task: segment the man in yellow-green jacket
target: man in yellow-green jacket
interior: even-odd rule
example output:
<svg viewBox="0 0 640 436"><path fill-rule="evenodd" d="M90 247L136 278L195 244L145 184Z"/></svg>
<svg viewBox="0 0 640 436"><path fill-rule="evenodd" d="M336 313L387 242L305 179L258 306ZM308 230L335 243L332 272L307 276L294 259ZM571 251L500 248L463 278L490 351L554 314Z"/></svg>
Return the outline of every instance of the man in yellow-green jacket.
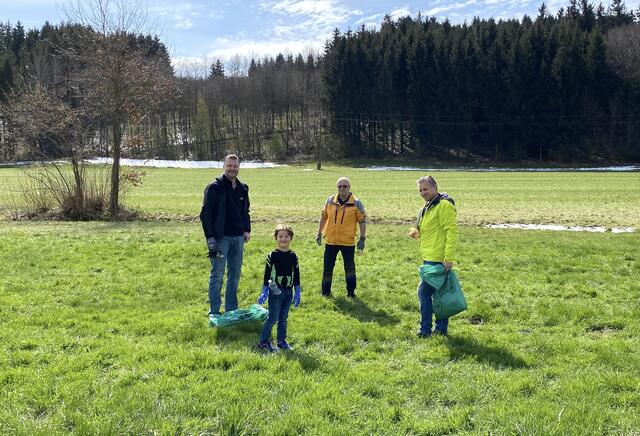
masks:
<svg viewBox="0 0 640 436"><path fill-rule="evenodd" d="M424 264L443 264L448 272L452 268L455 261L455 253L458 237L455 201L445 193L438 192L437 181L431 176L423 176L417 182L420 194L427 204L419 211L416 226L411 232L410 236L420 241L420 250L421 258ZM432 299L435 289L421 279L418 289L418 295L421 316L420 327L417 333L417 337L430 337L432 332L433 303ZM448 330L448 319L435 320L435 329L434 334L446 335Z"/></svg>

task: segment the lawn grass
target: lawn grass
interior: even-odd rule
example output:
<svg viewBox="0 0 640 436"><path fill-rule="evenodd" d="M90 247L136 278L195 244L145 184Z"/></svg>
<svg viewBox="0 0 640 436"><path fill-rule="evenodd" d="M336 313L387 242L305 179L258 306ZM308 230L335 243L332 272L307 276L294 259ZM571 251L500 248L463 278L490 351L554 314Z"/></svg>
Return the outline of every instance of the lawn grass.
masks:
<svg viewBox="0 0 640 436"><path fill-rule="evenodd" d="M640 172L618 173L577 172L573 173L499 172L487 173L433 171L441 189L456 198L459 223L474 226L490 223L515 223L591 225L610 227L640 227ZM309 165L293 165L274 169L241 169L240 178L249 185L253 219L257 222L272 222L277 219L292 222L317 222L324 199L335 191L335 180L344 175L351 178L353 192L362 200L373 223L407 223L413 221L422 201L417 193L416 180L423 173L412 171L372 171L361 168L326 166L319 172ZM204 187L221 172L215 169L147 169L142 187L132 189L125 200L129 206L154 219L196 219L201 207ZM0 168L0 185L5 195L0 195L0 215L7 212L10 206L9 194L15 193L21 169Z"/></svg>
<svg viewBox="0 0 640 436"><path fill-rule="evenodd" d="M0 223L0 434L108 434L451 434L638 434L640 430L640 287L639 234L533 232L461 227L458 270L470 309L451 320L449 337L420 340L413 335L418 323L416 243L405 237L407 225L370 224L365 254L358 257L358 300L344 299L341 268L337 266L333 300L319 297L322 250L313 243L317 223L296 223L293 247L301 260L303 303L289 315L289 338L296 351L266 356L254 351L260 324L218 330L207 327L207 261L199 223ZM255 224L253 240L247 245L239 295L241 306L253 303L258 297L264 257L273 247L269 214L285 216L278 204L299 219L315 216L291 200L308 191L301 204L316 207L341 171L311 173L304 188L286 184L307 173L289 167L280 173L242 171L252 188L255 213L266 222ZM418 174L376 173L354 170L352 176L354 191L369 199L369 208L396 218L417 208L412 183ZM150 172L143 190L159 194L141 209L190 214L198 210L194 202L211 172ZM482 204L481 191L468 174L446 173L438 178L460 201L469 223L486 219L467 204ZM618 203L603 202L599 212L571 223L586 224L605 210L621 210L635 175L608 174L604 179L622 195ZM602 175L576 175L571 186L587 201L584 183ZM523 205L537 182L520 181ZM632 224L637 217L612 217L609 224ZM512 174L483 176L481 186L492 186L492 177L512 178ZM522 213L542 219L531 206ZM187 179L181 191L176 180ZM165 184L153 181L164 174ZM277 186L282 193L266 194Z"/></svg>

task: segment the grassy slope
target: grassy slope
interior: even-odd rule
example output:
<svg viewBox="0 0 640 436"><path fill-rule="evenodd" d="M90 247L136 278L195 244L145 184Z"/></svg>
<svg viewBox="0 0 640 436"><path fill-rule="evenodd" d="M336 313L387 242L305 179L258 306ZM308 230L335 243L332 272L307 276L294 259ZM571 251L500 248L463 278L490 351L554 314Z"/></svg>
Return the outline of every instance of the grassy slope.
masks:
<svg viewBox="0 0 640 436"><path fill-rule="evenodd" d="M341 298L342 276L338 267L334 300L324 300L318 295L322 250L313 244L314 224L296 224L294 247L301 259L304 304L290 315L290 338L296 352L265 357L253 351L260 325L217 331L205 326L207 263L197 223L4 223L0 224L0 433L139 433L143 432L317 434L403 434L485 433L566 434L638 433L640 409L640 329L638 234L570 234L462 228L459 271L471 310L451 320L451 337L417 340L413 335L418 319L415 242L403 237L407 226L371 225L366 253L359 258L359 300ZM272 248L271 224L257 224L252 241L247 247L239 297L244 306L257 298L264 254ZM266 211L257 175L246 171L257 198L256 209ZM354 173L354 185L364 185L371 173ZM325 193L335 174L313 188ZM481 191L459 187L452 191L466 203L464 192ZM384 189L382 185L367 189L364 198ZM441 176L452 187L458 174ZM309 187L309 205L319 197ZM264 185L278 186L270 177Z"/></svg>
<svg viewBox="0 0 640 436"><path fill-rule="evenodd" d="M567 224L640 227L640 172L626 173L501 173L433 172L441 187L457 200L460 223L466 225L509 222ZM294 222L317 220L324 198L334 191L334 182L340 176L345 175L351 178L354 193L361 198L374 222L396 223L412 221L421 202L414 182L422 174L418 172L394 172L336 167L326 167L321 171L311 170L312 166L290 166L276 169L241 169L240 178L251 186L253 216L256 221L267 222L283 219ZM142 187L130 193L127 203L145 213L170 218L177 216L195 217L199 212L204 188L211 179L219 174L219 170L148 169ZM20 171L15 169L0 169L0 184L8 194L15 189ZM7 208L8 198L0 196L0 213Z"/></svg>

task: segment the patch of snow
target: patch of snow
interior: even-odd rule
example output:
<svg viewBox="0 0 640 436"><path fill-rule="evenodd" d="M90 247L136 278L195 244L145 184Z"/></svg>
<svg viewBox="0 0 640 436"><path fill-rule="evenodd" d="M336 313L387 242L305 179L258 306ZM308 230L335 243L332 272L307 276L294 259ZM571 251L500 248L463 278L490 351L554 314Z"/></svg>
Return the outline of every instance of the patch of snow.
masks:
<svg viewBox="0 0 640 436"><path fill-rule="evenodd" d="M630 233L635 232L636 229L632 227L624 227L620 228L613 228L611 229L612 233Z"/></svg>
<svg viewBox="0 0 640 436"><path fill-rule="evenodd" d="M375 171L417 171L430 172L434 171L459 172L623 172L640 171L640 166L619 166L597 167L571 168L511 168L489 167L482 168L466 167L444 168L425 168L411 167L389 166L370 166L365 169Z"/></svg>
<svg viewBox="0 0 640 436"><path fill-rule="evenodd" d="M146 159L120 159L120 165L125 166L156 167L157 168L183 168L192 169L215 168L223 169L223 161L198 161L176 160ZM264 162L241 161L241 168L273 168L287 165ZM92 158L87 160L88 163L97 164L112 164L113 158Z"/></svg>
<svg viewBox="0 0 640 436"><path fill-rule="evenodd" d="M5 167L24 166L30 165L33 163L29 161L16 161L14 162L2 162L0 163L0 167Z"/></svg>
<svg viewBox="0 0 640 436"><path fill-rule="evenodd" d="M554 224L533 224L511 223L504 223L502 224L490 224L483 226L487 228L508 229L541 230L562 231L580 231L602 233L609 231L613 233L628 233L635 232L635 227L609 228L611 229L601 226L566 226Z"/></svg>

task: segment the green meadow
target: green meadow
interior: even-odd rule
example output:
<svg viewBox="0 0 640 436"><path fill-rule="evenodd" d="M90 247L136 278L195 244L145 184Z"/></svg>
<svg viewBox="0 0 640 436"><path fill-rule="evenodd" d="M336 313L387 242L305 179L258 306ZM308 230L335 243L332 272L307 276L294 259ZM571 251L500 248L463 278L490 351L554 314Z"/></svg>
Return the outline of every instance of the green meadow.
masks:
<svg viewBox="0 0 640 436"><path fill-rule="evenodd" d="M414 184L420 173L331 167L315 172L302 165L265 170L241 170L240 178L250 184L254 235L246 247L239 297L242 307L254 303L259 295L265 255L274 247L271 231L277 221L290 221L296 232L292 247L301 259L302 305L290 313L288 337L295 351L264 355L255 350L260 323L225 329L210 329L207 318L208 260L197 215L205 185L219 170L148 169L142 186L129 192L127 203L151 220L123 223L0 222L0 434L334 434L434 435L441 434L640 434L640 232L626 234L482 229L484 223L510 222L640 227L640 173L487 173L433 172L441 187L456 199L461 223L458 270L470 310L451 318L449 337L415 338L418 321L417 283L418 247L405 235L421 203ZM357 300L345 299L340 259L334 277L334 298L324 299L319 294L323 250L313 242L321 205L340 175L350 176L354 193L361 197L371 218L365 252L356 259L358 274ZM20 171L0 168L0 213L8 211Z"/></svg>
<svg viewBox="0 0 640 436"><path fill-rule="evenodd" d="M433 172L440 187L456 199L460 224L474 226L490 223L552 223L568 225L601 225L611 227L640 226L640 172L612 173L578 172L567 173L505 172ZM317 221L325 198L334 192L336 179L342 175L350 177L354 194L362 199L373 223L408 223L414 220L421 201L417 193L416 180L423 173L412 171L373 171L362 168L352 168L325 166L318 172L310 165L294 165L271 169L241 169L239 178L250 185L253 220L260 222L272 223L278 220L297 222ZM205 185L221 172L215 169L158 169L146 168L141 188L132 188L126 199L128 206L136 209L151 219L169 220L178 219L194 219L199 213ZM0 169L0 215L8 210L12 194L16 192L22 169Z"/></svg>

